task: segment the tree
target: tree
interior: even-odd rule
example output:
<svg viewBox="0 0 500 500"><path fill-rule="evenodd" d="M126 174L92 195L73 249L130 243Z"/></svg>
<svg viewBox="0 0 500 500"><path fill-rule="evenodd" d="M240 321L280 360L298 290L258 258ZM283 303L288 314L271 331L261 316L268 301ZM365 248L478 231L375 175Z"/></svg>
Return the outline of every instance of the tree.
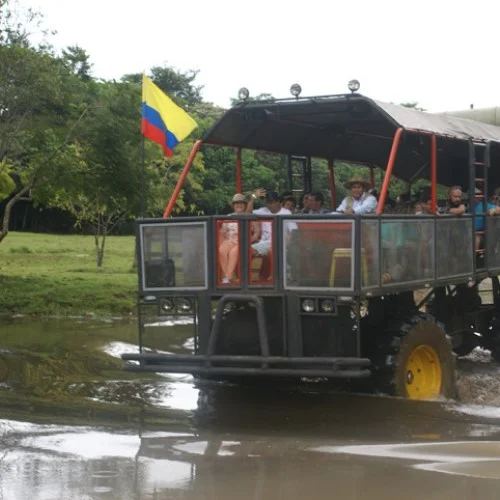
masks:
<svg viewBox="0 0 500 500"><path fill-rule="evenodd" d="M29 42L29 24L25 25L18 21L7 1L0 4L1 21L0 52L0 162L3 166L0 174L4 187L0 192L2 198L12 195L5 208L0 227L0 243L8 234L11 209L18 201L36 192L42 177L49 178L43 171L50 169L56 161L56 156L62 152L69 142L70 136L85 114L86 105L82 100L82 82L66 68L61 59L56 57L47 45L31 46ZM39 17L29 11L28 22L40 23ZM16 184L7 181L5 176L16 177Z"/></svg>
<svg viewBox="0 0 500 500"><path fill-rule="evenodd" d="M90 63L89 56L86 51L78 46L69 46L67 49L62 51L62 60L66 67L75 75L83 80L87 81L91 79L91 72L92 64Z"/></svg>
<svg viewBox="0 0 500 500"><path fill-rule="evenodd" d="M119 223L127 218L138 214L140 197L140 142L139 87L135 84L111 82L101 82L97 90L98 97L89 109L88 116L73 145L73 159L59 175L58 189L51 188L44 201L51 206L55 206L70 211L75 217L78 225L88 225L94 234L97 266L101 267L103 263L106 239Z"/></svg>

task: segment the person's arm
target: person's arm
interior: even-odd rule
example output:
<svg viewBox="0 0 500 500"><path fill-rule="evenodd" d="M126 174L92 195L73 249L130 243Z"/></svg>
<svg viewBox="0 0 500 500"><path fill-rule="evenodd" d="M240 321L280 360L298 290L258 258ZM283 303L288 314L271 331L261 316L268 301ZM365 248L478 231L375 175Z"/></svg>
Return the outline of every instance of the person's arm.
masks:
<svg viewBox="0 0 500 500"><path fill-rule="evenodd" d="M257 221L253 221L252 224L252 235L251 242L254 243L259 241L261 236L261 223Z"/></svg>
<svg viewBox="0 0 500 500"><path fill-rule="evenodd" d="M353 212L357 214L373 213L375 210L377 206L377 201L375 197L371 195L369 195L363 201L360 206L357 207L353 209Z"/></svg>
<svg viewBox="0 0 500 500"><path fill-rule="evenodd" d="M258 189L253 193L252 193L249 201L246 208L246 213L252 213L253 211L254 203L258 198L262 198L266 195L266 191L263 189Z"/></svg>
<svg viewBox="0 0 500 500"><path fill-rule="evenodd" d="M462 204L458 207L454 208L450 208L448 211L449 214L456 215L461 215L465 213L466 211L465 205L463 204Z"/></svg>
<svg viewBox="0 0 500 500"><path fill-rule="evenodd" d="M338 207L336 211L336 212L343 213L346 207L346 198L344 198L341 203Z"/></svg>
<svg viewBox="0 0 500 500"><path fill-rule="evenodd" d="M500 206L493 206L488 209L488 212L490 216L500 215Z"/></svg>

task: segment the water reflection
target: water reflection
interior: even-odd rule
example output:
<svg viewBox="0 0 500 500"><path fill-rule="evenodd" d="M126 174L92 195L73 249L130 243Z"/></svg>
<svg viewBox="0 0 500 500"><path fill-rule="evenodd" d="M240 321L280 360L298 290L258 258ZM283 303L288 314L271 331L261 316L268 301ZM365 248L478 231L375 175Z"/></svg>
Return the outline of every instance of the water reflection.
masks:
<svg viewBox="0 0 500 500"><path fill-rule="evenodd" d="M16 422L0 421L5 452L1 460L0 490L2 499L126 499L192 499L227 500L236 498L254 500L314 498L385 499L415 498L446 499L497 499L497 483L491 480L499 479L500 459L497 443L485 442L428 443L391 445L347 445L343 437L330 437L241 433L189 432L185 433L165 432L112 432L101 429L31 425L18 426ZM461 475L459 480L449 474Z"/></svg>
<svg viewBox="0 0 500 500"><path fill-rule="evenodd" d="M0 500L117 499L250 500L319 498L376 499L496 499L500 466L500 417L498 409L446 402L434 403L339 393L324 385L301 387L263 383L244 388L203 382L184 375L151 375L140 377L123 372L119 356L124 350L135 349L135 324L90 322L73 328L69 322L30 323L16 322L2 326L0 403L4 420L0 420ZM169 345L157 330L155 340L173 351L192 348L192 340L180 326ZM46 425L47 420L65 425Z"/></svg>

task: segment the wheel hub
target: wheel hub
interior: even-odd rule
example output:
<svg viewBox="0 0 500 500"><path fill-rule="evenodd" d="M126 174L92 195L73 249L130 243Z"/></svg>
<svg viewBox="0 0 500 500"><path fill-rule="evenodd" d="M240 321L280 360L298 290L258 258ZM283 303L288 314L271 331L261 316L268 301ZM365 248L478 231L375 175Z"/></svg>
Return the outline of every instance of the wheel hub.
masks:
<svg viewBox="0 0 500 500"><path fill-rule="evenodd" d="M435 399L441 394L442 382L442 373L441 362L435 350L430 346L425 343L414 348L410 354L405 368L406 376L406 390L407 394L410 399Z"/></svg>

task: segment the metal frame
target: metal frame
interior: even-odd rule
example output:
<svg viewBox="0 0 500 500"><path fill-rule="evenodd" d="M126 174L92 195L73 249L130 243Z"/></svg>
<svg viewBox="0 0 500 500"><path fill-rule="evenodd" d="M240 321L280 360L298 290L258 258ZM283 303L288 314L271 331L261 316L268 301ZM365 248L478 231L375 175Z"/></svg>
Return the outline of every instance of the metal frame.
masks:
<svg viewBox="0 0 500 500"><path fill-rule="evenodd" d="M143 229L149 227L166 227L170 225L164 222L159 222L146 224L142 221L139 225L140 251L139 249L140 267L140 293L151 293L161 291L168 287L146 287L145 278L144 242ZM205 246L204 257L204 279L205 285L200 287L173 287L173 289L191 291L200 291L209 289L209 281L208 250L207 221L192 220L189 222L180 222L179 219L176 219L175 225L184 227L193 226L202 226L203 228Z"/></svg>

